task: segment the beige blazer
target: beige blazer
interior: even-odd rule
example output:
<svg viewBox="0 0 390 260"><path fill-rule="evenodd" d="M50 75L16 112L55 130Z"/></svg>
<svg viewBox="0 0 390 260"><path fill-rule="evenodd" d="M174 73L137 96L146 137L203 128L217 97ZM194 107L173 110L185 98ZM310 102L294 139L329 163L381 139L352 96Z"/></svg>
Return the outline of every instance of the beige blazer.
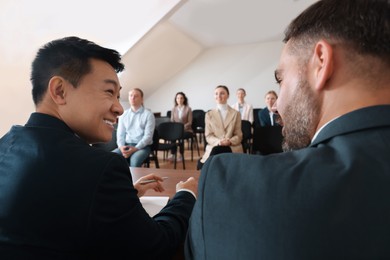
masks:
<svg viewBox="0 0 390 260"><path fill-rule="evenodd" d="M206 113L205 120L205 133L207 144L205 151L205 153L200 161L203 163L207 160L213 147L218 145L220 140L224 138L229 138L232 144L230 147L234 153L242 153L243 151L241 141L242 141L241 118L239 112L228 106L228 109L225 121L223 122L220 114L217 109L213 109Z"/></svg>
<svg viewBox="0 0 390 260"><path fill-rule="evenodd" d="M253 108L252 105L245 102L243 106L243 115L242 113L241 118L242 120L246 120L248 121L252 124L254 120L253 112ZM237 101L236 103L232 105L232 108L238 111L239 111L239 105Z"/></svg>

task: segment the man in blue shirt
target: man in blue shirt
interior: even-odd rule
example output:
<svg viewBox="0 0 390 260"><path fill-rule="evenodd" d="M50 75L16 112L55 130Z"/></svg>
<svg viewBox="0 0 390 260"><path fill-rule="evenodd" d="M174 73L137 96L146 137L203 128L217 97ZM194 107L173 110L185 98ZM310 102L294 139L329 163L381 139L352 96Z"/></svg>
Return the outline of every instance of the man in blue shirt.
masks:
<svg viewBox="0 0 390 260"><path fill-rule="evenodd" d="M151 145L153 141L153 134L155 126L155 119L153 113L147 109L144 108L143 103L143 91L138 88L134 88L129 93L129 102L131 107L128 109L120 116L117 131L117 142L118 148L115 152L121 153L127 160L132 167L140 167L145 160L149 155L151 151Z"/></svg>

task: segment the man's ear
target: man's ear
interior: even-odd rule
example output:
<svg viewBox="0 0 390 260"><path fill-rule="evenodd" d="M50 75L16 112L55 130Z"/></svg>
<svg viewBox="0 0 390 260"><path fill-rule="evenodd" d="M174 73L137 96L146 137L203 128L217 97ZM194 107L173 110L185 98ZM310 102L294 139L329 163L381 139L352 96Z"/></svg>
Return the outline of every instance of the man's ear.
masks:
<svg viewBox="0 0 390 260"><path fill-rule="evenodd" d="M332 46L324 40L321 40L316 43L311 61L311 76L313 80L313 86L318 90L322 90L325 86L330 77L332 76L334 68L334 55Z"/></svg>
<svg viewBox="0 0 390 260"><path fill-rule="evenodd" d="M63 77L55 76L50 79L48 87L49 94L54 103L58 104L56 105L61 105L66 104L65 96L66 86L66 82Z"/></svg>

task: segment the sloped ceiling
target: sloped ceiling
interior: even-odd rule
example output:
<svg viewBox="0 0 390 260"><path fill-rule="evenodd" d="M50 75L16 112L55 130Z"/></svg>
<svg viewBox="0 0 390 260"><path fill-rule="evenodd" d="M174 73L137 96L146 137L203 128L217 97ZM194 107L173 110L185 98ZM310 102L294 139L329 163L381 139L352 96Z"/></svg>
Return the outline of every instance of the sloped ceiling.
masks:
<svg viewBox="0 0 390 260"><path fill-rule="evenodd" d="M146 97L148 94L177 73L195 58L204 49L201 45L177 29L167 21L158 25L127 53L123 57L123 61L126 65L126 69L120 76L123 91L122 92L123 100L127 99L126 93L132 88L137 87L142 88Z"/></svg>
<svg viewBox="0 0 390 260"><path fill-rule="evenodd" d="M206 49L220 46L233 45L282 40L285 27L294 17L311 4L315 0L275 0L271 1L255 0L189 0L164 20L158 24L138 42L136 46L128 51L124 57L126 70L121 77L123 90L122 101L126 104L127 97L126 93L133 87L143 88L146 96L157 89L192 61Z"/></svg>
<svg viewBox="0 0 390 260"><path fill-rule="evenodd" d="M252 43L269 41L281 39L284 30L288 23L303 10L316 0L271 0L273 1L260 0L190 0L176 12L172 16L169 20L179 28L206 47L213 47L223 45L247 44Z"/></svg>

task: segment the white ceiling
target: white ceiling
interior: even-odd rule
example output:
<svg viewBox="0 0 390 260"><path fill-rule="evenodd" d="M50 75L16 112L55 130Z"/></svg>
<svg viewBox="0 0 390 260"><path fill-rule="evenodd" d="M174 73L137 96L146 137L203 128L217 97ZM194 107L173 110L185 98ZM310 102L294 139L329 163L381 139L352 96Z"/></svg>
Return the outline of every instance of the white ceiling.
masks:
<svg viewBox="0 0 390 260"><path fill-rule="evenodd" d="M283 32L285 28L291 20L312 3L317 2L314 0L190 0L173 14L169 20L179 28L206 47L213 47L223 45L245 44L259 42L278 40L282 39Z"/></svg>
<svg viewBox="0 0 390 260"><path fill-rule="evenodd" d="M251 44L262 42L282 41L284 28L292 19L314 0L272 0L272 5L262 0L183 0L184 4L176 8L151 30L133 47L124 55L123 60L127 69L121 75L122 92L126 93L135 86L142 88L147 98L165 83L181 73L207 49L219 46ZM122 98L124 107L128 104L125 94Z"/></svg>
<svg viewBox="0 0 390 260"><path fill-rule="evenodd" d="M38 47L50 40L69 35L76 35L90 39L108 47L117 49L124 54L139 38L159 22L167 18L181 30L206 47L211 47L220 45L241 44L280 39L283 31L289 21L315 0L152 0L143 1L135 0L112 0L108 1L90 0L63 0L0 0L0 53L15 63L15 57L20 57L24 54L33 55Z"/></svg>

